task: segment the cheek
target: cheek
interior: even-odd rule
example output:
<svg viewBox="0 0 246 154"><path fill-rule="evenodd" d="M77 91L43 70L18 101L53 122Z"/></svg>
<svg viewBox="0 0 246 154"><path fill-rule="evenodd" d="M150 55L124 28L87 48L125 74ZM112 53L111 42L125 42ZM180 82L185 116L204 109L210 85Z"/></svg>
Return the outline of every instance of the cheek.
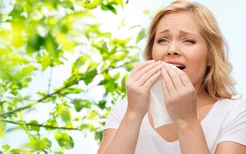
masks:
<svg viewBox="0 0 246 154"><path fill-rule="evenodd" d="M164 49L155 45L154 44L152 52L152 56L154 60L162 60L164 56L165 52Z"/></svg>
<svg viewBox="0 0 246 154"><path fill-rule="evenodd" d="M190 65L189 63L190 68L187 72L187 74L190 78L192 81L193 85L198 86L202 83L204 76L206 72L207 64L207 58L206 60L207 55L206 54L200 55L193 54L195 55L191 56L193 57L189 59L190 63Z"/></svg>
<svg viewBox="0 0 246 154"><path fill-rule="evenodd" d="M187 49L186 51L191 51L186 53L188 54L186 54L190 61L196 65L200 65L201 67L201 68L206 66L207 65L207 61L208 51L206 45L205 45L201 44L203 45L198 45L194 46L194 48Z"/></svg>

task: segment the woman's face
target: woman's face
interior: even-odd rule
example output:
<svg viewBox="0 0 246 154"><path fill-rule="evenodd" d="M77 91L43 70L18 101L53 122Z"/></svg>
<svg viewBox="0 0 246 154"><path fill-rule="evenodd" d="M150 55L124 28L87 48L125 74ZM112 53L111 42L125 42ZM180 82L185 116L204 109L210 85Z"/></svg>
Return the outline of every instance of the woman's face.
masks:
<svg viewBox="0 0 246 154"><path fill-rule="evenodd" d="M203 37L200 33L199 26L194 17L192 13L186 12L180 12L176 13L172 13L165 16L161 19L157 27L152 53L153 60L158 60L177 65L180 65L183 70L188 76L196 89L200 88L206 71L208 55L208 51L205 39Z"/></svg>

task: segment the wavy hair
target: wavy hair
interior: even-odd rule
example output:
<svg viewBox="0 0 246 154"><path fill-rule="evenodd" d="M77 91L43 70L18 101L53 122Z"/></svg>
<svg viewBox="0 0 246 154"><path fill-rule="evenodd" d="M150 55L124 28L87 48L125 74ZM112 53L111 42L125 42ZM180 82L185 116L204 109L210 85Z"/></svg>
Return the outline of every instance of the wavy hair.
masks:
<svg viewBox="0 0 246 154"><path fill-rule="evenodd" d="M228 50L227 45L220 30L216 20L210 10L204 6L200 4L195 2L191 2L183 0L178 0L173 2L168 6L158 12L155 16L153 20L149 29L147 43L144 52L144 56L145 60L149 60L153 59L152 56L152 51L156 33L157 26L161 19L166 15L171 13L182 12L189 12L194 14L196 20L200 27L200 32L206 41L207 46L208 50L208 60L211 65L212 66L208 66L205 76L203 80L203 83L199 91L204 91L208 93L211 97L215 99L226 98L230 99L237 94L235 88L234 89L235 82L230 75L232 70L232 66L228 59Z"/></svg>

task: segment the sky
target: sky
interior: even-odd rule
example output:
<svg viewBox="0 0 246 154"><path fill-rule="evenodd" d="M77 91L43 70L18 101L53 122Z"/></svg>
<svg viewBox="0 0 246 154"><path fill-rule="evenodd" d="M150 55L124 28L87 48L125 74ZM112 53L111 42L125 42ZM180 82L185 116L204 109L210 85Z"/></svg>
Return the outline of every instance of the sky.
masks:
<svg viewBox="0 0 246 154"><path fill-rule="evenodd" d="M237 91L243 95L243 99L246 100L246 76L244 66L246 66L246 51L245 46L246 28L246 10L245 8L246 4L246 0L192 0L203 4L211 10L216 18L223 34L227 41L229 46L229 58L232 63L233 67L232 77L237 81L236 87ZM129 0L129 4L125 5L124 11L119 12L119 16L117 18L110 13L102 14L98 14L99 19L103 25L103 29L113 32L115 35L122 36L127 35L125 36L133 35L128 31L119 31L117 28L121 21L124 16L126 24L133 25L141 25L147 29L151 21L143 13L144 10L150 10L152 14L156 12L160 8L170 4L171 0ZM65 152L67 154L95 154L98 148L98 146L91 135L89 133L87 138L84 138L80 132L71 132L70 135L72 135L75 142L75 147L73 150ZM30 94L38 90L46 90L47 86L47 82L49 77L49 71L47 71L43 74L39 74L30 85L31 89L24 92ZM54 69L53 76L54 80L52 82L53 87L57 87L63 84L64 79L68 77L70 72L70 67L66 66L62 66L55 70ZM0 145L11 141L11 144L16 145L16 146L22 143L26 138L21 132L15 131L17 132L7 135L2 141L0 138ZM44 115L43 113L47 112L47 108L42 107L42 103L36 108L40 108L32 113L26 116L31 119L34 115L40 121L45 120L48 115ZM145 41L140 42L143 48L145 45ZM18 140L12 140L17 137L18 137ZM71 61L74 57L70 57Z"/></svg>

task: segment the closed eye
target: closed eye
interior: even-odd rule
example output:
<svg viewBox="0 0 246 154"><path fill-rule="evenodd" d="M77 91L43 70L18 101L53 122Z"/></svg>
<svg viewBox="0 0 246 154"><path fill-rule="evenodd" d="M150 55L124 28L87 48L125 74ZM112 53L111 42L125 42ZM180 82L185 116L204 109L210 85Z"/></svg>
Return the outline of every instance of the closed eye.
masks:
<svg viewBox="0 0 246 154"><path fill-rule="evenodd" d="M194 44L197 43L193 40L184 40L184 43Z"/></svg>

